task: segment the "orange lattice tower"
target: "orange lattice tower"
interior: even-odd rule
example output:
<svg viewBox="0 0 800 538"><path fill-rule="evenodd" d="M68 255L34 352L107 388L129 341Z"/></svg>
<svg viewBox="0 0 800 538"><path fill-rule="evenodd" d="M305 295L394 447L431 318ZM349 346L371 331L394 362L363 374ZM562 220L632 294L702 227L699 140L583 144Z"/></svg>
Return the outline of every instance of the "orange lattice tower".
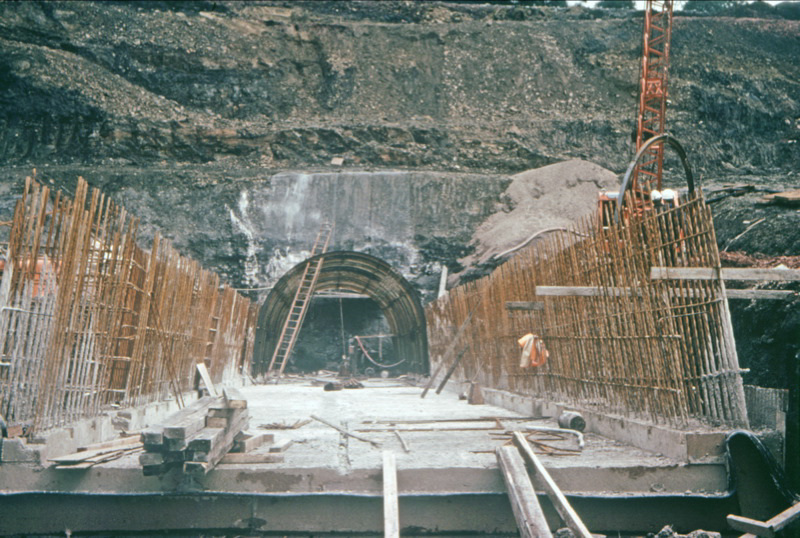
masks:
<svg viewBox="0 0 800 538"><path fill-rule="evenodd" d="M647 0L645 12L644 38L639 95L639 107L637 121L636 151L650 138L664 133L666 108L668 96L667 87L673 4L673 0ZM650 190L661 190L663 163L663 143L657 143L650 147L635 168L632 185L632 193L637 202L641 201L643 205L648 203Z"/></svg>

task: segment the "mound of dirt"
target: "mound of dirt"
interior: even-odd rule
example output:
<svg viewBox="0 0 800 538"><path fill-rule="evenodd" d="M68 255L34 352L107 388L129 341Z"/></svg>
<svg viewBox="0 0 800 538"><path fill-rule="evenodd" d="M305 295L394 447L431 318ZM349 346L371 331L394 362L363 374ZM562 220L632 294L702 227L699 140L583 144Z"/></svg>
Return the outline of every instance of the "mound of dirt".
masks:
<svg viewBox="0 0 800 538"><path fill-rule="evenodd" d="M500 255L522 243L534 233L556 228L565 228L595 210L599 191L618 189L619 181L616 174L596 164L578 159L573 159L516 174L501 198L506 202L506 207L491 216L480 225L473 237L474 252L459 260L471 277L495 265Z"/></svg>
<svg viewBox="0 0 800 538"><path fill-rule="evenodd" d="M800 268L800 256L783 256L771 257L760 254L750 255L740 251L726 252L721 250L720 256L723 266L730 267L744 267L773 268L783 266L787 268L794 269Z"/></svg>

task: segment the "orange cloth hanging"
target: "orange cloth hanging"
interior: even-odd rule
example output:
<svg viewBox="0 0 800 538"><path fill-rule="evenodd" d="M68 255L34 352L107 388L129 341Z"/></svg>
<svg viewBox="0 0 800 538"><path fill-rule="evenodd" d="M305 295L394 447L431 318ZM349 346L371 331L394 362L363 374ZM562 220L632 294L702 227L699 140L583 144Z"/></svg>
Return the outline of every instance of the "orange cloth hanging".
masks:
<svg viewBox="0 0 800 538"><path fill-rule="evenodd" d="M520 360L520 368L537 367L545 364L549 356L549 353L546 348L543 340L537 336L529 333L519 339L518 344L523 348Z"/></svg>

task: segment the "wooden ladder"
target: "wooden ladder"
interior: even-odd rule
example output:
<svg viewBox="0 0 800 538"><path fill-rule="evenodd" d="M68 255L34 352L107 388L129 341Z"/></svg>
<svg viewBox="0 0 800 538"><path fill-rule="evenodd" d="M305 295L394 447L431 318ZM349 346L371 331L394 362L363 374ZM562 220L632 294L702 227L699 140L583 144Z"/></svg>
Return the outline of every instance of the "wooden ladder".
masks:
<svg viewBox="0 0 800 538"><path fill-rule="evenodd" d="M333 230L333 225L329 223L323 223L317 235L308 260L306 264L287 317L283 327L268 368L267 377L271 377L277 368L276 380L282 376L306 314L312 297L317 280L323 264L323 258L313 259L317 254L324 254L327 250Z"/></svg>

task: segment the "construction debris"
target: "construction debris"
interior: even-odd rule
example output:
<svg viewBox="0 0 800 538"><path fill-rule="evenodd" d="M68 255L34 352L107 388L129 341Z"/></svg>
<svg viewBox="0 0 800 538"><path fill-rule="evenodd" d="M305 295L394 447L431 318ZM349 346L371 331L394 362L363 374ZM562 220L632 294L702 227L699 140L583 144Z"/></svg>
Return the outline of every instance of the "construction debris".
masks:
<svg viewBox="0 0 800 538"><path fill-rule="evenodd" d="M215 398L207 397L200 399L172 416L161 425L149 428L142 433L141 439L144 444L145 453L140 456L140 462L145 476L161 475L172 469L180 469L184 472L195 474L207 474L238 443L238 449L251 449L273 439L264 433L259 435L243 433L249 423L249 415L245 400L233 389L225 389L224 396Z"/></svg>
<svg viewBox="0 0 800 538"><path fill-rule="evenodd" d="M592 536L578 515L569 503L560 489L529 445L525 437L519 432L513 432L514 442L525 460L533 471L534 475L543 486L548 497L567 527L579 538L591 538Z"/></svg>
<svg viewBox="0 0 800 538"><path fill-rule="evenodd" d="M565 429L575 430L579 432L584 432L586 425L585 419L579 413L572 411L564 411L558 418L558 426Z"/></svg>
<svg viewBox="0 0 800 538"><path fill-rule="evenodd" d="M656 534L648 533L647 537L650 538L721 538L721 534L717 532L700 530L696 530L684 535L679 534L674 531L670 525L664 527Z"/></svg>
<svg viewBox="0 0 800 538"><path fill-rule="evenodd" d="M373 447L377 448L381 447L379 443L352 433L321 418L311 415L311 418L324 424L338 431L345 436L354 438L363 442L370 443Z"/></svg>
<svg viewBox="0 0 800 538"><path fill-rule="evenodd" d="M346 381L333 381L325 383L323 390L326 391L338 391L344 389L357 389L364 388L364 384L353 378L351 378Z"/></svg>
<svg viewBox="0 0 800 538"><path fill-rule="evenodd" d="M394 435L396 436L405 452L408 453L410 452L410 449L403 437L401 435L399 431L395 429L396 430L393 430Z"/></svg>
<svg viewBox="0 0 800 538"><path fill-rule="evenodd" d="M100 463L114 460L126 455L140 451L142 448L142 443L137 437L128 437L126 438L89 445L79 448L76 453L49 458L49 461L54 462L56 469L85 469Z"/></svg>
<svg viewBox="0 0 800 538"><path fill-rule="evenodd" d="M522 458L517 450L511 446L503 446L496 449L498 463L507 487L512 508L522 538L548 538L552 537L548 524L546 520Z"/></svg>
<svg viewBox="0 0 800 538"><path fill-rule="evenodd" d="M796 190L786 191L766 195L760 201L764 203L773 203L790 206L800 206L800 189Z"/></svg>
<svg viewBox="0 0 800 538"><path fill-rule="evenodd" d="M304 420L299 420L291 424L283 423L284 422L276 423L269 423L260 425L259 428L264 429L286 430L293 429L298 429L310 423L312 419L306 419Z"/></svg>
<svg viewBox="0 0 800 538"><path fill-rule="evenodd" d="M750 255L740 251L731 251L729 252L720 252L720 259L726 266L737 267L751 267L774 268L782 265L789 268L796 269L800 269L800 256L782 256L772 257L761 254Z"/></svg>
<svg viewBox="0 0 800 538"><path fill-rule="evenodd" d="M788 508L777 515L764 522L733 514L727 516L727 522L731 528L757 536L771 537L800 518L800 502Z"/></svg>
<svg viewBox="0 0 800 538"><path fill-rule="evenodd" d="M364 385L360 382L355 379L349 379L349 380L342 384L345 389L355 389L364 388Z"/></svg>

